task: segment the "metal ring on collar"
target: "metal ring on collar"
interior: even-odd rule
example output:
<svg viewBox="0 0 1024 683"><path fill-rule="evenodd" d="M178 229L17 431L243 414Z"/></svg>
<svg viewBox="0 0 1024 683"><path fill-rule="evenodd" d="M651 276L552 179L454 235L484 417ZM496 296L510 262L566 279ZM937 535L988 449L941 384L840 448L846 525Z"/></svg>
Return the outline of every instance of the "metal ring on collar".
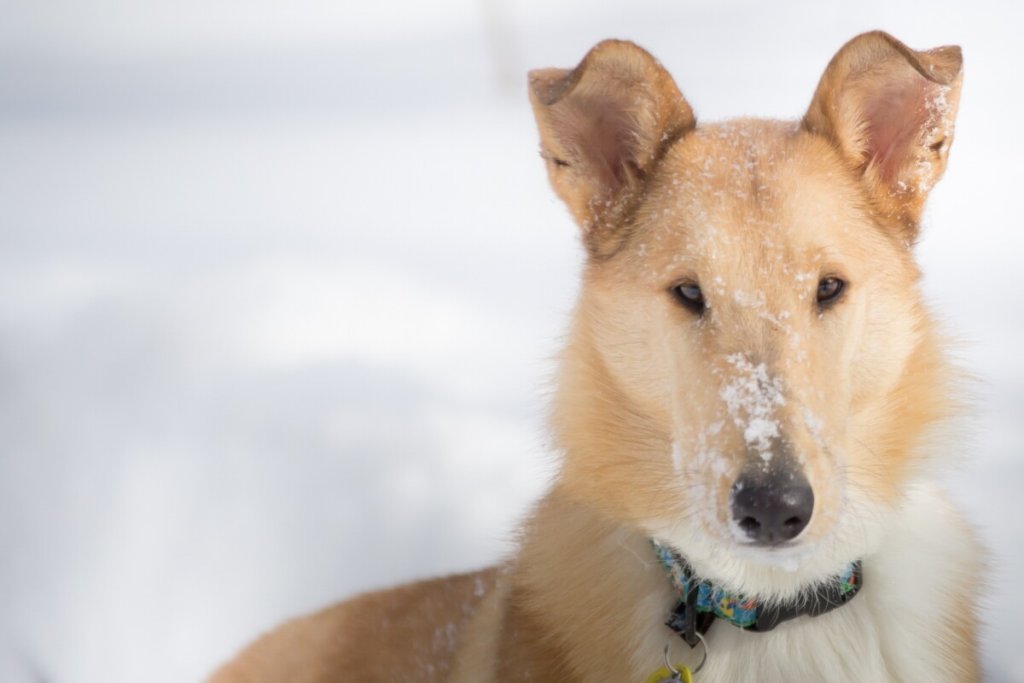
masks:
<svg viewBox="0 0 1024 683"><path fill-rule="evenodd" d="M709 654L709 649L708 644L703 635L695 631L697 637L704 647L704 651L703 656L700 662L692 671L693 674L699 673L706 664ZM665 665L669 672L674 676L680 676L680 673L672 664L669 657L669 645L666 643L664 650Z"/></svg>

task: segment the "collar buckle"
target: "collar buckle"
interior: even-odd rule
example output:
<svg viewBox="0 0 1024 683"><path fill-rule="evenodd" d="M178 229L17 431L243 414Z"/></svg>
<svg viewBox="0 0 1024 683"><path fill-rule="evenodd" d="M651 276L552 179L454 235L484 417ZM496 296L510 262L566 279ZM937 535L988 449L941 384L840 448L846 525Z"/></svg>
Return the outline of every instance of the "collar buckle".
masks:
<svg viewBox="0 0 1024 683"><path fill-rule="evenodd" d="M666 625L676 631L692 650L701 640L700 636L706 634L715 620L715 616L713 612L700 611L698 605L701 584L694 577L691 569L686 561L680 561L680 567L682 574L685 579L686 594L684 599L679 601L667 620Z"/></svg>

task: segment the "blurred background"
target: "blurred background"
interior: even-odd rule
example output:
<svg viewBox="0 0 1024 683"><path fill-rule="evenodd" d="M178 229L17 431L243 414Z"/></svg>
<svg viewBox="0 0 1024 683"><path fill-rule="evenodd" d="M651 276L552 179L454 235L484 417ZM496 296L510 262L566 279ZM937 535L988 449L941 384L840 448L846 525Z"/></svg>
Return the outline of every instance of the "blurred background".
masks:
<svg viewBox="0 0 1024 683"><path fill-rule="evenodd" d="M516 521L543 489L551 471L543 422L552 366L573 301L581 256L574 227L547 187L524 89L527 68L575 65L592 43L609 36L634 39L661 58L703 120L739 115L800 116L831 54L859 31L882 27L917 49L955 42L964 46L967 73L951 166L932 196L920 253L934 309L960 339L963 363L977 374L977 419L952 487L991 547L992 577L978 592L985 619L986 681L1023 682L1024 529L1017 507L1024 481L1024 303L1019 295L1024 223L1021 218L1021 4L1002 2L862 2L434 0L244 2L237 0L0 2L0 680L12 683L161 683L196 681L262 629L355 592L417 577L482 566L507 553Z"/></svg>

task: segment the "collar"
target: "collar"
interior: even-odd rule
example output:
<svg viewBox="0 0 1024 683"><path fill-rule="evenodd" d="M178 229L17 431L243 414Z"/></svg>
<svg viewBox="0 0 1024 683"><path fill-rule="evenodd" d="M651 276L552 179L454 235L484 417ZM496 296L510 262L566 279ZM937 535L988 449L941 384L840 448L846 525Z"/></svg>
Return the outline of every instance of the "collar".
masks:
<svg viewBox="0 0 1024 683"><path fill-rule="evenodd" d="M696 577L690 566L675 550L652 539L652 543L660 564L668 575L680 599L665 624L675 631L693 648L698 642L697 632L705 634L716 618L723 619L744 630L758 632L770 631L783 622L802 616L819 616L847 603L858 593L863 583L861 561L852 562L839 574L805 591L792 600L784 602L762 601L730 592L705 580Z"/></svg>

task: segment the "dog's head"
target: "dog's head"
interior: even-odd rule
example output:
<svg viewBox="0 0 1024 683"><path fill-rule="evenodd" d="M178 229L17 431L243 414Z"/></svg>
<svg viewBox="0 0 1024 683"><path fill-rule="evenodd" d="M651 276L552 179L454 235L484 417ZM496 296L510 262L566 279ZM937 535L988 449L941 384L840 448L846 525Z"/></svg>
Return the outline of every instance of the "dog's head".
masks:
<svg viewBox="0 0 1024 683"><path fill-rule="evenodd" d="M747 591L779 593L832 573L874 546L923 456L923 436L948 410L947 369L918 293L919 272L912 257L923 201L945 168L960 88L962 58L954 46L919 53L880 31L852 39L831 61L801 122L746 119L698 126L693 111L661 64L629 41L599 43L573 70L549 69L530 73L530 92L550 181L577 221L588 253L577 315L555 411L555 431L566 454L561 481L562 488L679 547L697 568Z"/></svg>

